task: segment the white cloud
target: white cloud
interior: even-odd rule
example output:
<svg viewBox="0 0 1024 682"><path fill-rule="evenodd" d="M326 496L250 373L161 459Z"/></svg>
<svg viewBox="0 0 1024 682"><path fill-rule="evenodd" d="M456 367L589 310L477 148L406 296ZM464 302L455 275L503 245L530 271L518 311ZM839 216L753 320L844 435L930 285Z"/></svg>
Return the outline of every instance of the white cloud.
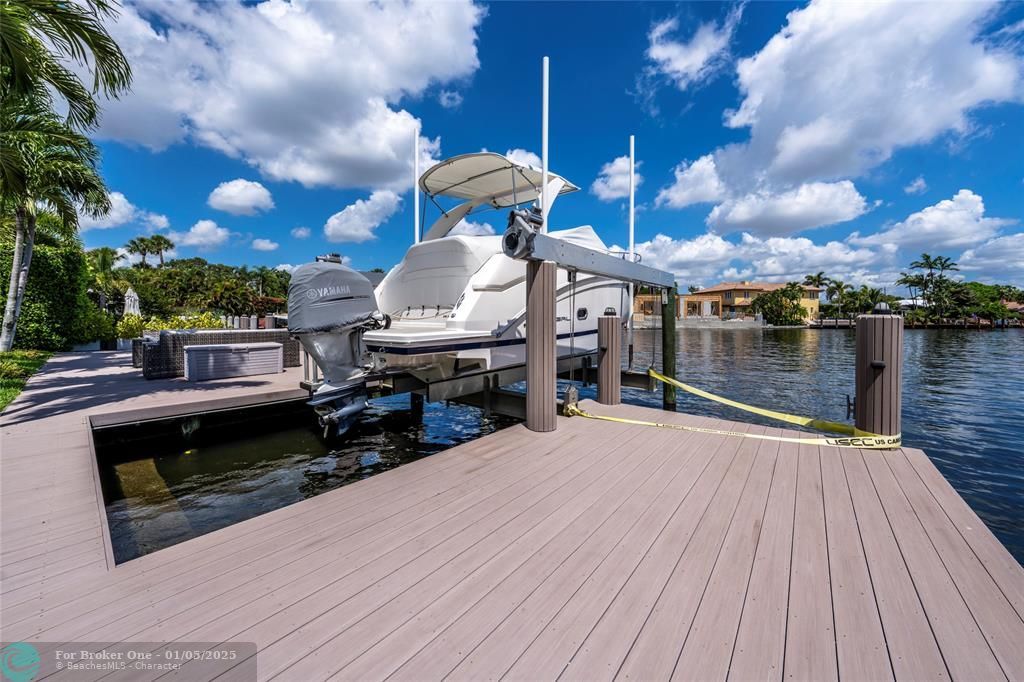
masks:
<svg viewBox="0 0 1024 682"><path fill-rule="evenodd" d="M274 203L270 192L261 183L242 179L236 179L219 184L210 194L207 202L210 207L235 215L253 216L262 211L268 211L274 208Z"/></svg>
<svg viewBox="0 0 1024 682"><path fill-rule="evenodd" d="M636 244L645 264L674 272L681 284L713 284L724 280L755 279L771 281L801 281L806 274L823 270L831 275L858 282L863 281L869 272L892 263L892 252L884 249L856 248L846 243L835 241L819 244L806 237L772 237L764 239L745 232L738 241L729 240L711 231L690 239L677 239L661 234L649 241Z"/></svg>
<svg viewBox="0 0 1024 682"><path fill-rule="evenodd" d="M878 233L863 237L855 233L848 238L851 243L863 245L895 245L899 247L926 247L932 249L969 246L978 244L996 235L999 229L1014 222L1007 219L984 217L985 209L982 197L967 189L961 189L956 195L912 214L905 219Z"/></svg>
<svg viewBox="0 0 1024 682"><path fill-rule="evenodd" d="M262 238L257 238L253 240L251 245L254 250L267 252L276 250L279 246L278 243L268 239Z"/></svg>
<svg viewBox="0 0 1024 682"><path fill-rule="evenodd" d="M494 228L488 222L477 223L463 219L450 230L448 234L453 235L484 236L496 234Z"/></svg>
<svg viewBox="0 0 1024 682"><path fill-rule="evenodd" d="M212 249L220 246L227 242L231 235L229 230L219 226L212 220L204 219L197 222L186 232L171 232L167 235L177 246L196 247L203 250Z"/></svg>
<svg viewBox="0 0 1024 682"><path fill-rule="evenodd" d="M377 238L373 231L394 214L398 209L401 199L397 194L388 190L379 190L372 193L368 199L360 199L330 217L324 227L324 234L330 242L363 242Z"/></svg>
<svg viewBox="0 0 1024 682"><path fill-rule="evenodd" d="M707 219L708 226L724 232L747 231L764 235L780 235L851 220L863 214L867 209L866 201L858 192L852 182L845 180L834 183L808 183L791 190L775 194L762 191L727 200L713 209Z"/></svg>
<svg viewBox="0 0 1024 682"><path fill-rule="evenodd" d="M419 97L430 88L467 79L479 66L475 33L486 11L470 2L420 3L285 2L271 0L258 3L146 2L143 8L126 4L109 28L134 68L132 93L105 104L100 136L157 149L189 140L243 160L271 179L340 187L407 188L411 181L410 141L419 122L399 105L403 99Z"/></svg>
<svg viewBox="0 0 1024 682"><path fill-rule="evenodd" d="M666 19L656 24L648 34L649 44L646 56L653 63L646 75L662 74L672 81L678 89L683 90L708 80L728 62L730 42L742 13L742 5L738 5L721 24L710 22L701 24L688 42L675 41L668 35L678 30L679 22L677 18Z"/></svg>
<svg viewBox="0 0 1024 682"><path fill-rule="evenodd" d="M1021 98L1022 63L1014 54L989 47L978 36L991 14L993 5L985 3L846 3L815 1L805 8L790 12L787 25L756 54L740 61L736 70L743 99L737 111L727 112L726 123L733 128L750 127L750 142L721 150L717 159L720 172L726 171L727 182L750 181L764 172L771 183L790 183L859 175L888 159L896 148L928 142L949 131L963 135L971 130L969 111L986 104Z"/></svg>
<svg viewBox="0 0 1024 682"><path fill-rule="evenodd" d="M863 175L890 158L896 149L929 143L946 136L962 139L977 129L971 114L987 105L1021 100L1024 95L1024 58L984 37L987 22L999 11L996 5L984 2L931 4L899 2L848 3L813 0L805 7L788 13L786 25L755 54L738 62L736 69L741 101L736 110L724 112L727 127L749 129L748 140L719 147L711 153L715 175L720 183L704 195L685 191L703 184L685 176L693 168L682 165L676 169L676 182L661 192L659 205L676 208L697 202L702 195L724 203L712 210L707 223L718 229L758 229L742 215L759 207L786 219L791 226L777 225L761 233L793 232L858 216L864 211L863 199L852 185L838 183ZM784 206L782 201L817 197L825 192L827 206Z"/></svg>
<svg viewBox="0 0 1024 682"><path fill-rule="evenodd" d="M458 91L443 90L439 93L438 100L442 107L449 109L454 109L460 107L463 101L463 97Z"/></svg>
<svg viewBox="0 0 1024 682"><path fill-rule="evenodd" d="M655 202L656 207L667 206L673 208L681 208L696 203L715 202L723 200L727 194L725 186L717 174L713 155L706 155L687 165L684 161L674 169L674 182L658 192Z"/></svg>
<svg viewBox="0 0 1024 682"><path fill-rule="evenodd" d="M926 182L922 176L919 176L903 188L904 193L912 195L921 194L927 191L928 187Z"/></svg>
<svg viewBox="0 0 1024 682"><path fill-rule="evenodd" d="M975 248L964 251L957 260L962 272L977 272L980 278L987 281L1013 284L1024 288L1024 232L1021 232L992 239Z"/></svg>
<svg viewBox="0 0 1024 682"><path fill-rule="evenodd" d="M278 264L274 269L279 271L288 272L289 274L293 273L295 269L300 266L287 263Z"/></svg>
<svg viewBox="0 0 1024 682"><path fill-rule="evenodd" d="M505 151L505 155L508 159L517 164L522 165L532 166L538 169L542 168L542 160L537 154L523 149L516 148Z"/></svg>
<svg viewBox="0 0 1024 682"><path fill-rule="evenodd" d="M629 196L629 156L625 155L616 158L610 162L603 164L599 174L591 186L591 192L602 201L611 201ZM639 168L642 162L635 162L634 177L635 186L639 187L643 181L643 177L639 172Z"/></svg>
<svg viewBox="0 0 1024 682"><path fill-rule="evenodd" d="M311 235L311 231L309 227L299 227L293 228L290 232L291 236L296 239L308 239Z"/></svg>
<svg viewBox="0 0 1024 682"><path fill-rule="evenodd" d="M85 214L79 214L79 230L84 231L92 229L106 229L119 227L133 223L141 223L151 230L166 229L169 225L169 221L166 216L142 210L130 202L123 193L115 191L108 194L111 208L107 215L99 218L93 218Z"/></svg>

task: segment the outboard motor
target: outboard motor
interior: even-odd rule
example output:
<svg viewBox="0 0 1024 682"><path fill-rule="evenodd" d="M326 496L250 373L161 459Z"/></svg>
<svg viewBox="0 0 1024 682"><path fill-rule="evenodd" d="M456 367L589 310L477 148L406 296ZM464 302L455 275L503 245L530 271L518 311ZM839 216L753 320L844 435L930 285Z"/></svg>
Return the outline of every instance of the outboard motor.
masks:
<svg viewBox="0 0 1024 682"><path fill-rule="evenodd" d="M348 430L359 414L366 406L367 396L364 377L366 372L365 349L362 340L364 331L385 326L386 317L378 311L373 287L367 278L340 262L340 257L333 255L317 257L316 262L298 267L292 274L288 295L288 329L300 342L322 371L324 380L310 400L319 415L326 434L341 435Z"/></svg>

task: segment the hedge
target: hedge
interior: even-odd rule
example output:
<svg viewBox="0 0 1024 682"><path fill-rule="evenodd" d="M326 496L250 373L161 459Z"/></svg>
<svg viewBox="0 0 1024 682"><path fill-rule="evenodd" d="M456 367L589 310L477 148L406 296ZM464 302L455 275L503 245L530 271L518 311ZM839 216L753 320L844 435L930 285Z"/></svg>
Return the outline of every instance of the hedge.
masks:
<svg viewBox="0 0 1024 682"><path fill-rule="evenodd" d="M91 331L87 315L90 308L95 308L86 295L88 275L84 252L79 244L53 245L36 243L25 295L15 335L15 347L48 350L65 350L73 344L89 340L82 338ZM6 300L13 254L13 244L6 239L0 246L0 307Z"/></svg>

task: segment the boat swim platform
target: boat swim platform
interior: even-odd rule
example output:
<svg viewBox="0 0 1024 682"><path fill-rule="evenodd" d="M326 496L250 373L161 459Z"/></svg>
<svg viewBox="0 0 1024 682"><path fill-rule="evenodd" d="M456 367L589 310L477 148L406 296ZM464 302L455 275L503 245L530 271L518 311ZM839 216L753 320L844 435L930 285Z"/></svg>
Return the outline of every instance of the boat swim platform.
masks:
<svg viewBox="0 0 1024 682"><path fill-rule="evenodd" d="M2 417L2 597L0 639L41 642L256 642L259 679L607 679L1024 679L1024 571L919 449L880 451L831 448L561 417L554 433L533 433L520 424L330 492L112 567L85 417L125 409L188 410L194 403L290 390L297 374L215 382L143 381L122 354L55 355ZM586 404L592 413L775 435L794 432L632 406ZM179 670L180 679L206 679L214 674L200 663ZM244 679L241 666L217 679Z"/></svg>

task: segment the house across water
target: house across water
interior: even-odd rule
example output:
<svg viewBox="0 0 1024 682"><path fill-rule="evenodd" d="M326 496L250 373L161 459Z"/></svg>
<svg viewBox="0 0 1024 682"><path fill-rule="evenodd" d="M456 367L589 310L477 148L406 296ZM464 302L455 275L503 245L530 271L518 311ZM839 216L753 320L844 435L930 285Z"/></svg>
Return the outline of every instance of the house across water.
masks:
<svg viewBox="0 0 1024 682"><path fill-rule="evenodd" d="M692 293L681 293L677 295L676 313L677 319L696 318L717 318L722 320L754 318L754 314L750 311L751 304L758 295L786 287L786 283L742 281L719 283ZM634 302L634 312L644 316L660 316L661 294L638 294ZM819 311L819 299L823 288L804 285L800 303L808 312L807 319L817 319Z"/></svg>

